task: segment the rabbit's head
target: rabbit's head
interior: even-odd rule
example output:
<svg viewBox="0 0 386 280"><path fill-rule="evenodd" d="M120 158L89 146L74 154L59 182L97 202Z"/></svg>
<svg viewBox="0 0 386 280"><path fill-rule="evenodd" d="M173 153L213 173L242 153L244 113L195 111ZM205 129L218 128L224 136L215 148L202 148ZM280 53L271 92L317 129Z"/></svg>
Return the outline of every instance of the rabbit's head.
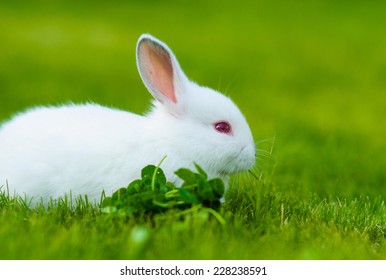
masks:
<svg viewBox="0 0 386 280"><path fill-rule="evenodd" d="M150 35L141 35L137 45L137 65L144 84L155 99L153 109L148 118L153 120L154 133L158 133L159 137L165 139L165 145L169 145L179 156L187 160L201 165L209 174L223 176L252 168L255 161L255 146L250 129L243 115L231 99L211 89L199 86L187 78L180 67L176 58L167 45Z"/></svg>

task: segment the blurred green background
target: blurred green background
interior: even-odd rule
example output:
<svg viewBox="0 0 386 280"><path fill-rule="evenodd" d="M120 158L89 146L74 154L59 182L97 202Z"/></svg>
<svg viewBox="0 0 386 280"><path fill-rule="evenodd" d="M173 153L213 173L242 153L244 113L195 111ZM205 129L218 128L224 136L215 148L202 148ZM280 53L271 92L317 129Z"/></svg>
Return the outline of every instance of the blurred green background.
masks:
<svg viewBox="0 0 386 280"><path fill-rule="evenodd" d="M0 120L5 120L14 113L31 106L91 101L140 113L148 109L150 97L137 74L135 62L135 44L141 33L150 33L167 43L175 53L187 75L194 81L227 93L237 103L248 119L256 141L275 137L273 149L274 159L263 161L262 166L276 191L297 193L300 198L313 194L330 197L386 196L386 16L386 2L378 1L125 1L35 1L0 1Z"/></svg>

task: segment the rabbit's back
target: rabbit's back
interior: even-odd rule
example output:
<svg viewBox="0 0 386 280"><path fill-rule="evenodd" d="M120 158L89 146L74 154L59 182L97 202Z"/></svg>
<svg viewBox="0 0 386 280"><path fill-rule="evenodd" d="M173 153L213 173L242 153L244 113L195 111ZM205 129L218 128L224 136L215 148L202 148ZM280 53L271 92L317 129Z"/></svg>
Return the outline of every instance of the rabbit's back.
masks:
<svg viewBox="0 0 386 280"><path fill-rule="evenodd" d="M42 107L33 109L18 115L0 127L0 186L8 182L8 186L11 191L16 190L21 195L25 193L31 196L56 197L65 193L72 189L76 189L78 194L84 193L96 198L100 195L102 189L124 186L134 175L130 176L130 172L116 172L121 168L128 168L135 154L133 151L140 151L141 136L138 131L145 119L144 117L118 110L91 104L85 105L74 105L58 107ZM130 153L130 162L128 158Z"/></svg>

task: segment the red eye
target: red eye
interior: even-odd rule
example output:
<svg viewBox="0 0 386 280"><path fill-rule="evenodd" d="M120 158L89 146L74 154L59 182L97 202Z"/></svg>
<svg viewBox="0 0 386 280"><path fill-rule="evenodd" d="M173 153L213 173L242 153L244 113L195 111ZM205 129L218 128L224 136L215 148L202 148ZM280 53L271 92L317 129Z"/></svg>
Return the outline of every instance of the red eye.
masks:
<svg viewBox="0 0 386 280"><path fill-rule="evenodd" d="M228 122L224 121L220 121L222 122L218 122L214 124L214 128L220 133L229 134L231 134L232 130L231 126Z"/></svg>

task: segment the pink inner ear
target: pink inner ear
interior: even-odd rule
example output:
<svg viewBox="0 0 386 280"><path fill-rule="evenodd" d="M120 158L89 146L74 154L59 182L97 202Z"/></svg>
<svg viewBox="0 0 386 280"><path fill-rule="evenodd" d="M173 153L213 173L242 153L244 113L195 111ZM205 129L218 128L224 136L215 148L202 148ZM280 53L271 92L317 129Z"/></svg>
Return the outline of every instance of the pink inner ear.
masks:
<svg viewBox="0 0 386 280"><path fill-rule="evenodd" d="M148 75L155 88L156 88L166 97L171 100L175 103L177 102L174 86L173 79L173 68L171 60L169 54L165 50L160 47L150 44L146 44L146 49L148 61L148 70L147 68Z"/></svg>

